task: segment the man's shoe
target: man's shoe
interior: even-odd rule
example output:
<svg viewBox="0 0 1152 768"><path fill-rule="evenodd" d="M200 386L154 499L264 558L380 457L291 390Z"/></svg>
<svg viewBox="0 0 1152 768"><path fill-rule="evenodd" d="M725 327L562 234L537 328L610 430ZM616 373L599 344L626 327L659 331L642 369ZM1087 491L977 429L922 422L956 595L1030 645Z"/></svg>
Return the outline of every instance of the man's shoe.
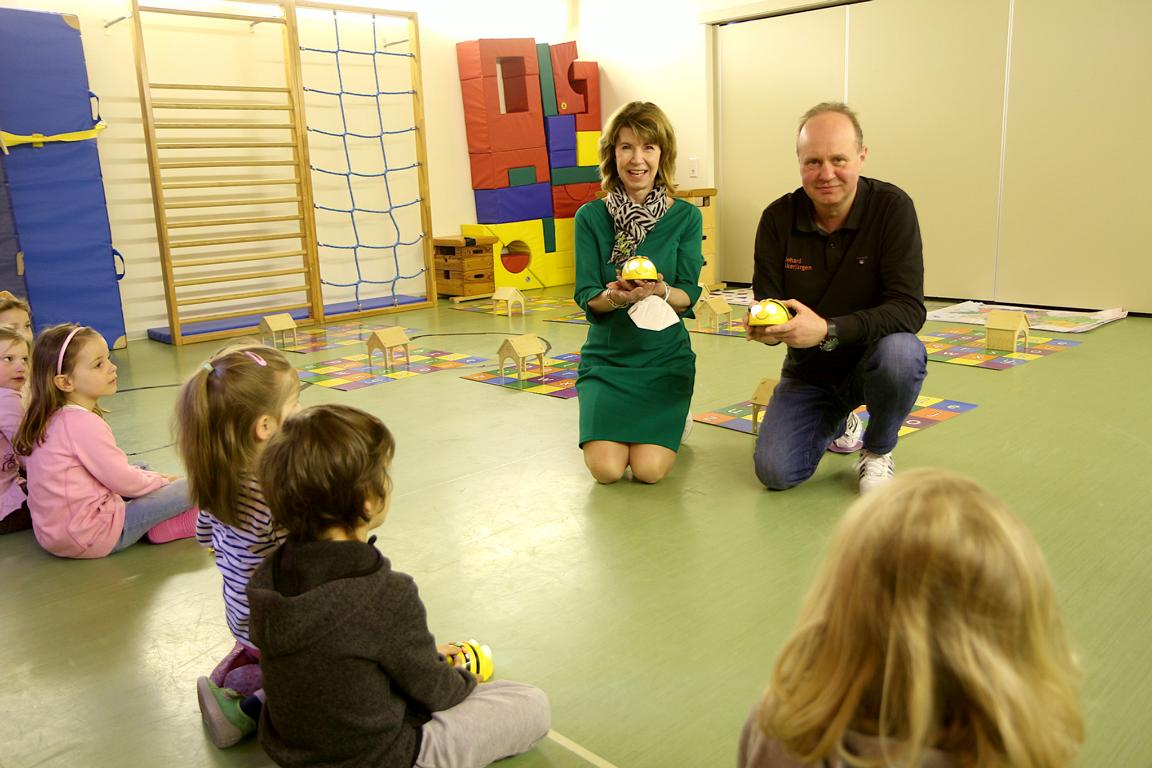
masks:
<svg viewBox="0 0 1152 768"><path fill-rule="evenodd" d="M218 688L208 677L200 677L197 682L197 692L202 718L211 740L217 748L223 749L234 745L257 730L256 722L240 709L240 695L231 690Z"/></svg>
<svg viewBox="0 0 1152 768"><path fill-rule="evenodd" d="M863 422L853 410L846 418L845 431L830 444L828 450L836 453L847 454L853 453L861 449L863 445L862 438L864 427Z"/></svg>
<svg viewBox="0 0 1152 768"><path fill-rule="evenodd" d="M888 482L894 475L894 462L891 452L884 454L877 454L862 448L856 466L859 479L859 493L865 493Z"/></svg>

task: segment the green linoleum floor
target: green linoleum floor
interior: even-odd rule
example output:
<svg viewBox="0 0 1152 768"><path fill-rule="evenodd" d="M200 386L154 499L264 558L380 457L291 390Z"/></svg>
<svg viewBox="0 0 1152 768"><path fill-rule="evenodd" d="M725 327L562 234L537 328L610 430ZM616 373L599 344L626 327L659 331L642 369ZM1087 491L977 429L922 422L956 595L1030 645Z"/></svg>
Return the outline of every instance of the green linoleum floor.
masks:
<svg viewBox="0 0 1152 768"><path fill-rule="evenodd" d="M420 584L432 630L441 640L475 637L494 647L498 676L536 683L552 697L554 730L620 768L733 766L739 728L766 681L836 518L855 497L851 457L828 455L812 481L785 493L760 489L751 469L752 437L697 423L670 478L656 486L597 486L587 475L576 445L577 403L460 380L465 371L445 371L350 392L308 387L302 403L343 402L366 408L385 420L398 437L393 508L377 545ZM930 362L924 393L979 404L973 412L901 441L896 467L948 466L981 479L1006 498L1029 524L1048 555L1072 637L1082 656L1088 734L1080 766L1148 765L1152 742L1146 712L1152 689L1152 573L1146 553L1152 545L1152 422L1144 395L1152 375L1152 319L1132 318L1074 337L1083 345L1004 373ZM222 753L211 746L200 727L194 684L231 645L211 557L191 542L134 548L100 561L60 561L41 552L28 532L0 538L0 766L270 766L255 742ZM419 345L492 357L505 333L536 332L551 341L554 352L579 351L584 326L455 311L442 306L395 315L395 322L430 333L494 332L421 339ZM692 334L698 365L695 412L746 400L761 377L777 375L783 352L729 338ZM124 392L105 404L121 447L162 470L180 472L168 429L174 386ZM172 347L138 340L115 354L122 389L177 383L219 344ZM591 765L556 742L546 741L533 753L501 763L512 768ZM289 356L298 365L340 355L331 351Z"/></svg>

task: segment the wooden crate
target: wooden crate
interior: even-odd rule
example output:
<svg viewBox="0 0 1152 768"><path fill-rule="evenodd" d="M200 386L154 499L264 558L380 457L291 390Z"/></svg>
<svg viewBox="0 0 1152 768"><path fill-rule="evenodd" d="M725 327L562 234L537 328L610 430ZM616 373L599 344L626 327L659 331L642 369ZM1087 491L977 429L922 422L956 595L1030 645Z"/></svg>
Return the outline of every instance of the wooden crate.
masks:
<svg viewBox="0 0 1152 768"><path fill-rule="evenodd" d="M433 261L438 295L457 296L471 296L491 294L494 290L494 260L493 245L498 242L497 238L488 236L469 237L461 236L433 238L434 257Z"/></svg>

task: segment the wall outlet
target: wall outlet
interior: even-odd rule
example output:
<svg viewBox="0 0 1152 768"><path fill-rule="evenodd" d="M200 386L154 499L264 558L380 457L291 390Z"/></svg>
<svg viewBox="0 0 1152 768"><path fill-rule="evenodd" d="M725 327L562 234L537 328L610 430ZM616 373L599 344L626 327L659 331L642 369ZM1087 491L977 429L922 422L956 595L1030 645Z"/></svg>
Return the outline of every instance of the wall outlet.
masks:
<svg viewBox="0 0 1152 768"><path fill-rule="evenodd" d="M697 178L699 175L699 159L696 157L688 157L688 174L690 178Z"/></svg>

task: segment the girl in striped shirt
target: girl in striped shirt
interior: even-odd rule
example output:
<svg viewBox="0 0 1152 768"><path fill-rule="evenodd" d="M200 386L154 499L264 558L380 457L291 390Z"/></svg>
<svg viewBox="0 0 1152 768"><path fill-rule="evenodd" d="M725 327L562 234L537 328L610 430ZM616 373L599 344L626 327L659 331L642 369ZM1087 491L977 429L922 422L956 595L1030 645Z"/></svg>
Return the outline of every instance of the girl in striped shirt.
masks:
<svg viewBox="0 0 1152 768"><path fill-rule="evenodd" d="M236 728L225 719L222 709L232 714L243 697L257 697L247 704L258 708L262 692L258 650L250 642L248 630L249 609L246 588L251 575L267 555L283 542L284 534L272 520L254 471L263 448L287 417L299 410L299 381L295 370L280 352L267 346L228 346L205 363L184 383L176 411L177 442L188 472L189 493L201 510L196 527L198 542L212 550L222 576L226 619L237 644L209 676L198 679L200 709L213 741L218 747L229 747L255 728Z"/></svg>

